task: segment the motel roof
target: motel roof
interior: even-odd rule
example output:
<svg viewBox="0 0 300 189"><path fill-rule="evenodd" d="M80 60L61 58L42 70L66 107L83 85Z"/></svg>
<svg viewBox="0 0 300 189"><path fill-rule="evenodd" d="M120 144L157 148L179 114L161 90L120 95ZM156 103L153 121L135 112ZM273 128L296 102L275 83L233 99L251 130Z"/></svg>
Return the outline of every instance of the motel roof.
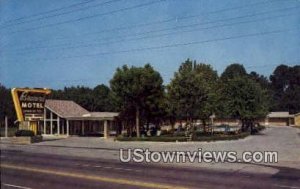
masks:
<svg viewBox="0 0 300 189"><path fill-rule="evenodd" d="M271 112L266 116L269 118L286 118L295 117L292 115L288 113L290 112Z"/></svg>
<svg viewBox="0 0 300 189"><path fill-rule="evenodd" d="M84 116L83 117L98 118L109 118L116 117L120 114L119 113L113 112L91 112L87 114L82 115Z"/></svg>
<svg viewBox="0 0 300 189"><path fill-rule="evenodd" d="M45 103L45 107L62 118L73 120L111 120L118 116L119 114L120 113L112 112L90 112L73 101L69 100L59 100L47 99Z"/></svg>

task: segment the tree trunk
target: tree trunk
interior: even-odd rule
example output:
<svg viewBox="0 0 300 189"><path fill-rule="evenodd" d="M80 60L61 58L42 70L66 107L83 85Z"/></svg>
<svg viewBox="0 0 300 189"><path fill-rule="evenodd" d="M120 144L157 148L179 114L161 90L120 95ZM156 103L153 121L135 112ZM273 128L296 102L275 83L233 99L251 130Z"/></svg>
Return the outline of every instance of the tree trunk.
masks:
<svg viewBox="0 0 300 189"><path fill-rule="evenodd" d="M169 121L171 125L171 130L174 131L175 126L175 122L171 119L173 118L170 118Z"/></svg>
<svg viewBox="0 0 300 189"><path fill-rule="evenodd" d="M254 127L253 129L254 124L254 120L252 119L251 118L249 122L250 126L250 130L251 134L254 134Z"/></svg>
<svg viewBox="0 0 300 189"><path fill-rule="evenodd" d="M140 111L138 105L136 108L136 131L138 139L140 136L140 132L139 117Z"/></svg>
<svg viewBox="0 0 300 189"><path fill-rule="evenodd" d="M203 132L206 133L207 132L206 123L205 119L202 119L203 128Z"/></svg>
<svg viewBox="0 0 300 189"><path fill-rule="evenodd" d="M243 133L245 130L245 120L243 119L241 119L242 124L242 128L241 129Z"/></svg>

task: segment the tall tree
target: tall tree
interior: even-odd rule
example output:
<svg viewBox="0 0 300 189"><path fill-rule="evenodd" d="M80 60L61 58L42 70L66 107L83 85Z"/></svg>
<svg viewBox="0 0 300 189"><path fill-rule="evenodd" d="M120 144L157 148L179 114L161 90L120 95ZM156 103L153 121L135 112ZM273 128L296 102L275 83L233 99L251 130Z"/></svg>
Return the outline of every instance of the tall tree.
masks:
<svg viewBox="0 0 300 189"><path fill-rule="evenodd" d="M223 83L220 93L222 97L221 103L223 103L221 114L224 116L236 118L242 120L242 129L245 130L250 127L252 132L254 119L259 118L265 117L267 115L269 107L268 99L267 95L267 91L261 87L258 83L249 78L250 77L236 77L227 81Z"/></svg>
<svg viewBox="0 0 300 189"><path fill-rule="evenodd" d="M300 66L288 67L290 66L285 65L281 65L277 67L276 68L273 73L270 77L272 90L273 90L273 95L274 103L272 109L272 110L277 111L288 111L291 113L296 113L300 112L300 100L299 96L300 92Z"/></svg>
<svg viewBox="0 0 300 189"><path fill-rule="evenodd" d="M116 111L114 106L112 97L111 96L111 91L109 87L103 84L102 84L95 87L92 92L93 99L94 105L95 103L93 111Z"/></svg>
<svg viewBox="0 0 300 189"><path fill-rule="evenodd" d="M143 113L151 111L151 106L158 106L160 100L163 96L164 90L162 85L163 81L159 73L152 68L148 63L143 67L129 67L125 65L121 68L117 68L117 69L110 83L110 84L114 98L118 103L120 108L121 108L122 114L128 114L132 116L132 111L134 108L135 114L135 123L136 127L137 137L140 137L140 117Z"/></svg>
<svg viewBox="0 0 300 189"><path fill-rule="evenodd" d="M8 117L8 121L9 125L13 125L15 120L17 119L16 116L14 107L11 92L11 90L0 83L0 126L4 125L4 117L6 116Z"/></svg>
<svg viewBox="0 0 300 189"><path fill-rule="evenodd" d="M263 75L261 75L256 72L252 71L251 73L250 71L249 77L256 82L260 84L262 88L267 89L269 90L270 88L270 83L268 79L268 78Z"/></svg>
<svg viewBox="0 0 300 189"><path fill-rule="evenodd" d="M221 77L222 80L225 81L236 77L245 76L247 75L247 73L243 65L241 64L233 63L235 64L232 64L226 67L226 68L222 74Z"/></svg>
<svg viewBox="0 0 300 189"><path fill-rule="evenodd" d="M194 119L201 119L205 127L206 121L210 115L212 115L214 109L216 93L215 92L217 80L218 79L217 72L213 70L211 66L206 64L199 64L188 59L180 65L178 72L176 72L173 79L168 87L168 94L170 97L171 105L175 110L178 119L185 119L190 122Z"/></svg>
<svg viewBox="0 0 300 189"><path fill-rule="evenodd" d="M66 87L62 90L52 90L52 94L48 97L54 99L67 100L72 100L74 101L83 107L90 111L115 111L115 107L113 103L112 104L111 92L110 88L103 84L101 84L92 89L88 87L80 86L76 86Z"/></svg>

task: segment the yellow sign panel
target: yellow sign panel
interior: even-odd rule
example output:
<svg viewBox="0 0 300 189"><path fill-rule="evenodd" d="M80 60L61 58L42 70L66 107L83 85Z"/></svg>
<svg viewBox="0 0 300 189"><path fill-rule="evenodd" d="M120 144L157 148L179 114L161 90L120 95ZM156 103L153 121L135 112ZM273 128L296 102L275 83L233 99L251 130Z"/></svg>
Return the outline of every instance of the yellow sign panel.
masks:
<svg viewBox="0 0 300 189"><path fill-rule="evenodd" d="M24 121L29 117L36 119L43 116L45 100L47 95L51 93L51 90L47 89L40 89L20 88L13 88L11 92L12 92L13 101L14 103L17 115L18 121Z"/></svg>

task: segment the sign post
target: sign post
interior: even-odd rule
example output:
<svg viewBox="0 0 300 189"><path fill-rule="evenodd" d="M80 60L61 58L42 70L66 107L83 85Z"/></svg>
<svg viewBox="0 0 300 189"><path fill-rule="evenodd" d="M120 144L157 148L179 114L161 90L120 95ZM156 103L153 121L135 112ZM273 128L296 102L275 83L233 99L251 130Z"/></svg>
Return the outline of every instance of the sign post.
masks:
<svg viewBox="0 0 300 189"><path fill-rule="evenodd" d="M8 135L8 119L6 115L5 117L5 136L7 139Z"/></svg>

